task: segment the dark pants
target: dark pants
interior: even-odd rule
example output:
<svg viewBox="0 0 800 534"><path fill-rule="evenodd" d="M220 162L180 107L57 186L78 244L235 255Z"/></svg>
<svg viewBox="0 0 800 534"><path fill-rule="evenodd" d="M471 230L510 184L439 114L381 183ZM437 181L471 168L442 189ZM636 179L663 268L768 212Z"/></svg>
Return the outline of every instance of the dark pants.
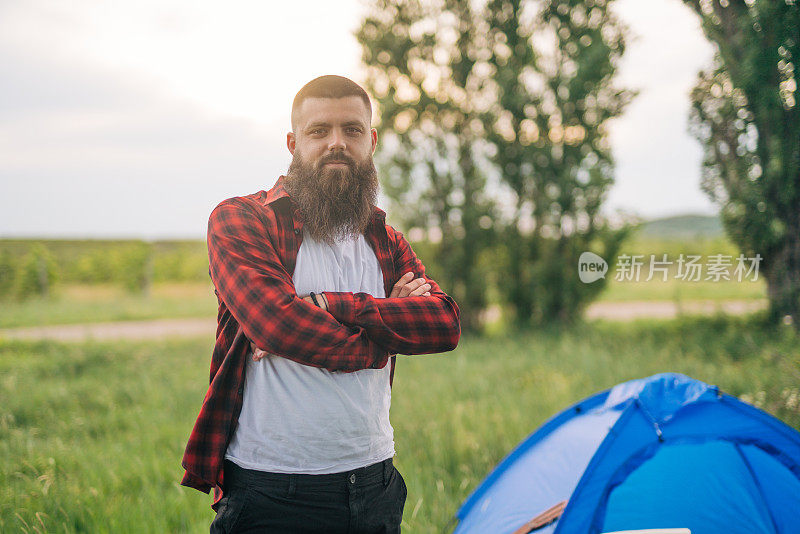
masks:
<svg viewBox="0 0 800 534"><path fill-rule="evenodd" d="M219 504L218 511L210 529L211 534L240 532L291 533L399 533L407 490L404 480L389 458L383 462L346 472L318 475L270 473L242 468L226 459L224 466L224 496Z"/></svg>

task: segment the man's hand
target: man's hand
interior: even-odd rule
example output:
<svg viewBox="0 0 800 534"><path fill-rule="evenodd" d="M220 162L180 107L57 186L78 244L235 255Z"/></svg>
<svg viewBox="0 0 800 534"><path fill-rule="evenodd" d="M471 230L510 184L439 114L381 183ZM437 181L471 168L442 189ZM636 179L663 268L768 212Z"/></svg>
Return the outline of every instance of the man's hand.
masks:
<svg viewBox="0 0 800 534"><path fill-rule="evenodd" d="M408 272L400 278L393 288L389 297L426 296L430 296L430 284L426 283L424 278L413 279L414 273ZM251 341L251 346L253 354L253 360L258 361L270 354L258 348ZM321 292L316 296L321 305L320 307L327 311L328 307L327 301ZM301 298L311 304L316 305L310 295Z"/></svg>
<svg viewBox="0 0 800 534"><path fill-rule="evenodd" d="M317 293L316 296L319 303L319 307L326 311L328 310L328 304L327 300L322 293ZM302 299L316 306L317 305L314 301L310 295L302 297Z"/></svg>
<svg viewBox="0 0 800 534"><path fill-rule="evenodd" d="M414 273L412 272L408 272L402 276L394 286L390 295L388 296L391 298L397 297L418 296L430 296L430 284L426 283L424 278L413 279Z"/></svg>
<svg viewBox="0 0 800 534"><path fill-rule="evenodd" d="M252 357L254 361L258 361L269 355L269 353L260 349L251 341L250 344L252 351Z"/></svg>

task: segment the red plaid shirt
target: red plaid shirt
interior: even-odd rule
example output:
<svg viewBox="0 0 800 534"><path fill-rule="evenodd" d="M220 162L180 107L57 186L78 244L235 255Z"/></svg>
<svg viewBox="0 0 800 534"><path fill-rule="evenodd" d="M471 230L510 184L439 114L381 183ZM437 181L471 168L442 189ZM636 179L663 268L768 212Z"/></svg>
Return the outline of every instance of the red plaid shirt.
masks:
<svg viewBox="0 0 800 534"><path fill-rule="evenodd" d="M223 201L211 213L207 234L211 278L218 298L218 324L210 371L210 384L181 462L185 472L181 484L207 493L214 487L213 509L222 498L223 460L242 407L246 360L251 340L258 348L303 364L343 372L384 367L392 354L417 354L443 352L454 349L460 337L459 309L454 300L443 292L436 283L425 275L425 269L402 234L385 223L385 213L376 207L364 236L375 252L382 271L387 297L401 276L410 270L431 284L430 297L377 298L365 293L325 292L329 305L328 312L296 296L292 276L303 235L301 215L283 187L281 176L271 190ZM392 355L390 377L393 378L395 359Z"/></svg>

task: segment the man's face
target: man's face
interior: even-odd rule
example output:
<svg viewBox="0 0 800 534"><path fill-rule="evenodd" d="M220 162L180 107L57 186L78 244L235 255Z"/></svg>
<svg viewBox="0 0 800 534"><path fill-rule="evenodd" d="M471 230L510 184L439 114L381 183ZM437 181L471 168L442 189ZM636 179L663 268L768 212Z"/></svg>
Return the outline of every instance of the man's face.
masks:
<svg viewBox="0 0 800 534"><path fill-rule="evenodd" d="M285 182L286 189L303 214L307 228L313 238L332 244L336 238L357 235L365 230L377 197L378 181L372 157L376 144L377 134L369 125L370 118L368 108L358 96L339 98L311 98L304 100L295 114L294 132L287 135L287 145L293 157Z"/></svg>
<svg viewBox="0 0 800 534"><path fill-rule="evenodd" d="M369 111L359 96L349 96L341 98L306 98L295 113L294 130L287 135L287 145L293 156L298 152L300 157L306 162L314 165L317 171L326 175L350 168L371 158L377 144L377 132L370 127L371 119Z"/></svg>

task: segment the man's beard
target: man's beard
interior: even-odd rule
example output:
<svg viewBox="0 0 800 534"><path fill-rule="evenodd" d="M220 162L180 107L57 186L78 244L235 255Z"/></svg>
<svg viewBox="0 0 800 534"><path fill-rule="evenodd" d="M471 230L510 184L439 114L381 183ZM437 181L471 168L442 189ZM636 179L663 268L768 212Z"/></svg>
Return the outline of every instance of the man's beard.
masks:
<svg viewBox="0 0 800 534"><path fill-rule="evenodd" d="M359 163L343 153L330 153L321 158L316 165L307 161L295 152L285 180L285 188L302 213L304 220L304 226L315 240L332 244L338 239L357 236L365 231L377 199L378 185L377 173L371 155ZM325 167L325 162L342 161L349 165L345 168L333 168Z"/></svg>

